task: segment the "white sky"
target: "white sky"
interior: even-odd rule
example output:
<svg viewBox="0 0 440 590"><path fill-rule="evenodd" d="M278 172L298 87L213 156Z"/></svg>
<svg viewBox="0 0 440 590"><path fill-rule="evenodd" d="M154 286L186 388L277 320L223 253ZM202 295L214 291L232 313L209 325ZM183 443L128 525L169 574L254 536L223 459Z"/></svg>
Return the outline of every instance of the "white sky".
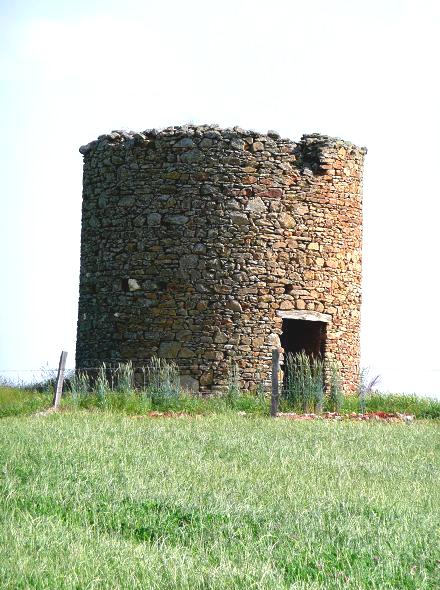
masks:
<svg viewBox="0 0 440 590"><path fill-rule="evenodd" d="M263 131L274 129L293 139L317 131L367 146L364 191L364 292L361 364L382 375L382 389L440 396L440 314L437 310L440 282L438 265L440 97L439 74L440 42L440 2L436 0L219 0L124 0L16 0L12 2L0 1L0 161L1 183L0 236L1 278L0 303L0 369L37 369L46 364L56 366L61 348L69 350L69 365L73 364L78 292L82 161L77 147L110 130L123 128L139 130L189 122L234 125Z"/></svg>

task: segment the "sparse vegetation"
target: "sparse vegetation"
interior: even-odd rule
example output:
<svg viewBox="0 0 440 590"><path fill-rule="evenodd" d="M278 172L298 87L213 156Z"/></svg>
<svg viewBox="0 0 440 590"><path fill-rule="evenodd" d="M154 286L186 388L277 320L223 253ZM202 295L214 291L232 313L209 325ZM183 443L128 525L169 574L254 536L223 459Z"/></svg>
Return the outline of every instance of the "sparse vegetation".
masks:
<svg viewBox="0 0 440 590"><path fill-rule="evenodd" d="M163 401L177 400L182 394L180 383L179 370L177 366L174 362L169 362L164 359L153 357L150 365L147 370L143 370L143 374L147 376L147 381L143 383L143 395L151 397L152 403L159 403Z"/></svg>
<svg viewBox="0 0 440 590"><path fill-rule="evenodd" d="M61 405L62 409L97 409L136 414L144 414L149 411L182 412L190 414L222 413L232 411L243 411L253 414L268 415L270 406L270 391L259 384L255 393L240 392L240 378L238 366L233 363L229 365L227 390L224 395L202 396L192 394L181 388L177 364L158 358L153 358L149 366L135 371L131 363L120 364L115 368L109 368L105 364L101 366L92 380L86 372L80 371L68 375ZM429 418L440 419L440 400L404 395L382 394L372 390L378 378L369 379L365 371L361 375L358 396L343 397L339 367L331 364L329 388L324 396L324 364L318 359L311 359L303 353L287 357L287 372L280 409L284 411L309 412L338 411L342 413L361 412L395 412L411 414L418 418ZM49 407L52 399L53 389L53 376L46 381L36 384L38 389L19 387L0 383L0 417L30 414Z"/></svg>
<svg viewBox="0 0 440 590"><path fill-rule="evenodd" d="M240 396L240 391L239 370L237 364L231 361L230 360L228 367L228 385L226 395L228 403L232 408L236 405L237 401Z"/></svg>
<svg viewBox="0 0 440 590"><path fill-rule="evenodd" d="M340 412L343 405L344 397L342 386L342 381L341 376L340 369L335 360L330 365L329 371L330 375L329 383L329 387L328 404L330 411L336 412Z"/></svg>
<svg viewBox="0 0 440 590"><path fill-rule="evenodd" d="M283 395L289 407L298 412L318 412L322 411L324 399L324 364L322 360L318 358L311 358L303 352L297 354L287 354L285 362L286 372L284 383Z"/></svg>
<svg viewBox="0 0 440 590"><path fill-rule="evenodd" d="M359 374L358 386L358 390L360 413L366 413L366 402L367 396L370 396L374 391L380 380L380 376L378 375L370 377L368 368L362 368Z"/></svg>

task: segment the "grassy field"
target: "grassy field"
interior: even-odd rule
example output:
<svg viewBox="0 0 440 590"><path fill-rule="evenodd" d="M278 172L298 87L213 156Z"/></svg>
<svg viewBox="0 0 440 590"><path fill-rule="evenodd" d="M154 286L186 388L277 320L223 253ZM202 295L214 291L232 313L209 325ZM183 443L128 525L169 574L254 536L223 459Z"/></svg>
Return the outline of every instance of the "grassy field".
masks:
<svg viewBox="0 0 440 590"><path fill-rule="evenodd" d="M149 419L95 411L78 411L41 417L4 418L0 423L0 587L4 589L242 589L410 588L416 590L440 587L439 523L440 519L440 429L438 421L410 424L301 422L275 421L262 417L241 417L230 413L178 419Z"/></svg>
<svg viewBox="0 0 440 590"><path fill-rule="evenodd" d="M146 396L137 391L107 392L105 397L89 392L75 399L70 392L64 393L61 404L62 409L67 410L81 409L112 411L131 415L145 414L150 411L168 411L195 414L227 413L232 410L244 412L255 415L269 415L270 401L268 396L240 393L235 396L193 396L182 392L176 397L158 396ZM375 392L366 396L366 411L373 412L377 411L396 412L411 414L420 419L440 419L440 400L418 397L412 395L382 394ZM43 393L16 387L0 385L0 417L29 415L51 407L53 393ZM360 412L360 403L357 395L344 398L340 412L345 413ZM282 400L280 410L291 411L289 404ZM332 409L324 404L325 411Z"/></svg>

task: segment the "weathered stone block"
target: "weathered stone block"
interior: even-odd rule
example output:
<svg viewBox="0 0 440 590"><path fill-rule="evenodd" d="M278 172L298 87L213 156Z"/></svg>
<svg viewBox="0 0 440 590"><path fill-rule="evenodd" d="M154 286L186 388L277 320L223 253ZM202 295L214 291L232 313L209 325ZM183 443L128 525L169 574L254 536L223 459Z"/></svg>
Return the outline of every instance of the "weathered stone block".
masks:
<svg viewBox="0 0 440 590"><path fill-rule="evenodd" d="M266 211L267 210L266 206L263 201L260 197L256 197L250 201L249 202L246 207L246 210L255 213L262 213Z"/></svg>
<svg viewBox="0 0 440 590"><path fill-rule="evenodd" d="M233 212L230 215L231 220L233 224L241 226L249 223L249 219L247 215L245 213Z"/></svg>
<svg viewBox="0 0 440 590"><path fill-rule="evenodd" d="M289 229L294 227L296 223L294 217L287 213L281 213L279 217L279 219L281 226L285 229Z"/></svg>
<svg viewBox="0 0 440 590"><path fill-rule="evenodd" d="M160 343L158 354L159 357L168 358L172 359L176 358L178 354L181 347L180 342L174 342L176 341L168 342L165 341Z"/></svg>
<svg viewBox="0 0 440 590"><path fill-rule="evenodd" d="M227 303L227 308L235 312L242 312L242 307L240 303L238 301L230 299Z"/></svg>
<svg viewBox="0 0 440 590"><path fill-rule="evenodd" d="M180 384L182 388L194 393L197 393L199 390L199 381L195 378L189 375L181 375L180 380Z"/></svg>

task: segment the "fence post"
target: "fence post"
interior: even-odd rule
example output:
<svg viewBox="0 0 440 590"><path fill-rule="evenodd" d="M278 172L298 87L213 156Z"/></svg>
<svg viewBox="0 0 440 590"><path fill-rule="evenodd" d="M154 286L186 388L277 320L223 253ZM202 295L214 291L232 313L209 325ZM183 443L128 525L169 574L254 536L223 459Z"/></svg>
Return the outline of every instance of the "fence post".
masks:
<svg viewBox="0 0 440 590"><path fill-rule="evenodd" d="M67 351L62 351L60 358L57 377L56 385L54 393L53 404L53 408L56 409L58 408L60 402L62 391L64 378L64 374L67 356Z"/></svg>
<svg viewBox="0 0 440 590"><path fill-rule="evenodd" d="M272 386L271 401L271 405L270 416L275 417L278 411L279 395L279 364L280 354L278 349L272 349Z"/></svg>

